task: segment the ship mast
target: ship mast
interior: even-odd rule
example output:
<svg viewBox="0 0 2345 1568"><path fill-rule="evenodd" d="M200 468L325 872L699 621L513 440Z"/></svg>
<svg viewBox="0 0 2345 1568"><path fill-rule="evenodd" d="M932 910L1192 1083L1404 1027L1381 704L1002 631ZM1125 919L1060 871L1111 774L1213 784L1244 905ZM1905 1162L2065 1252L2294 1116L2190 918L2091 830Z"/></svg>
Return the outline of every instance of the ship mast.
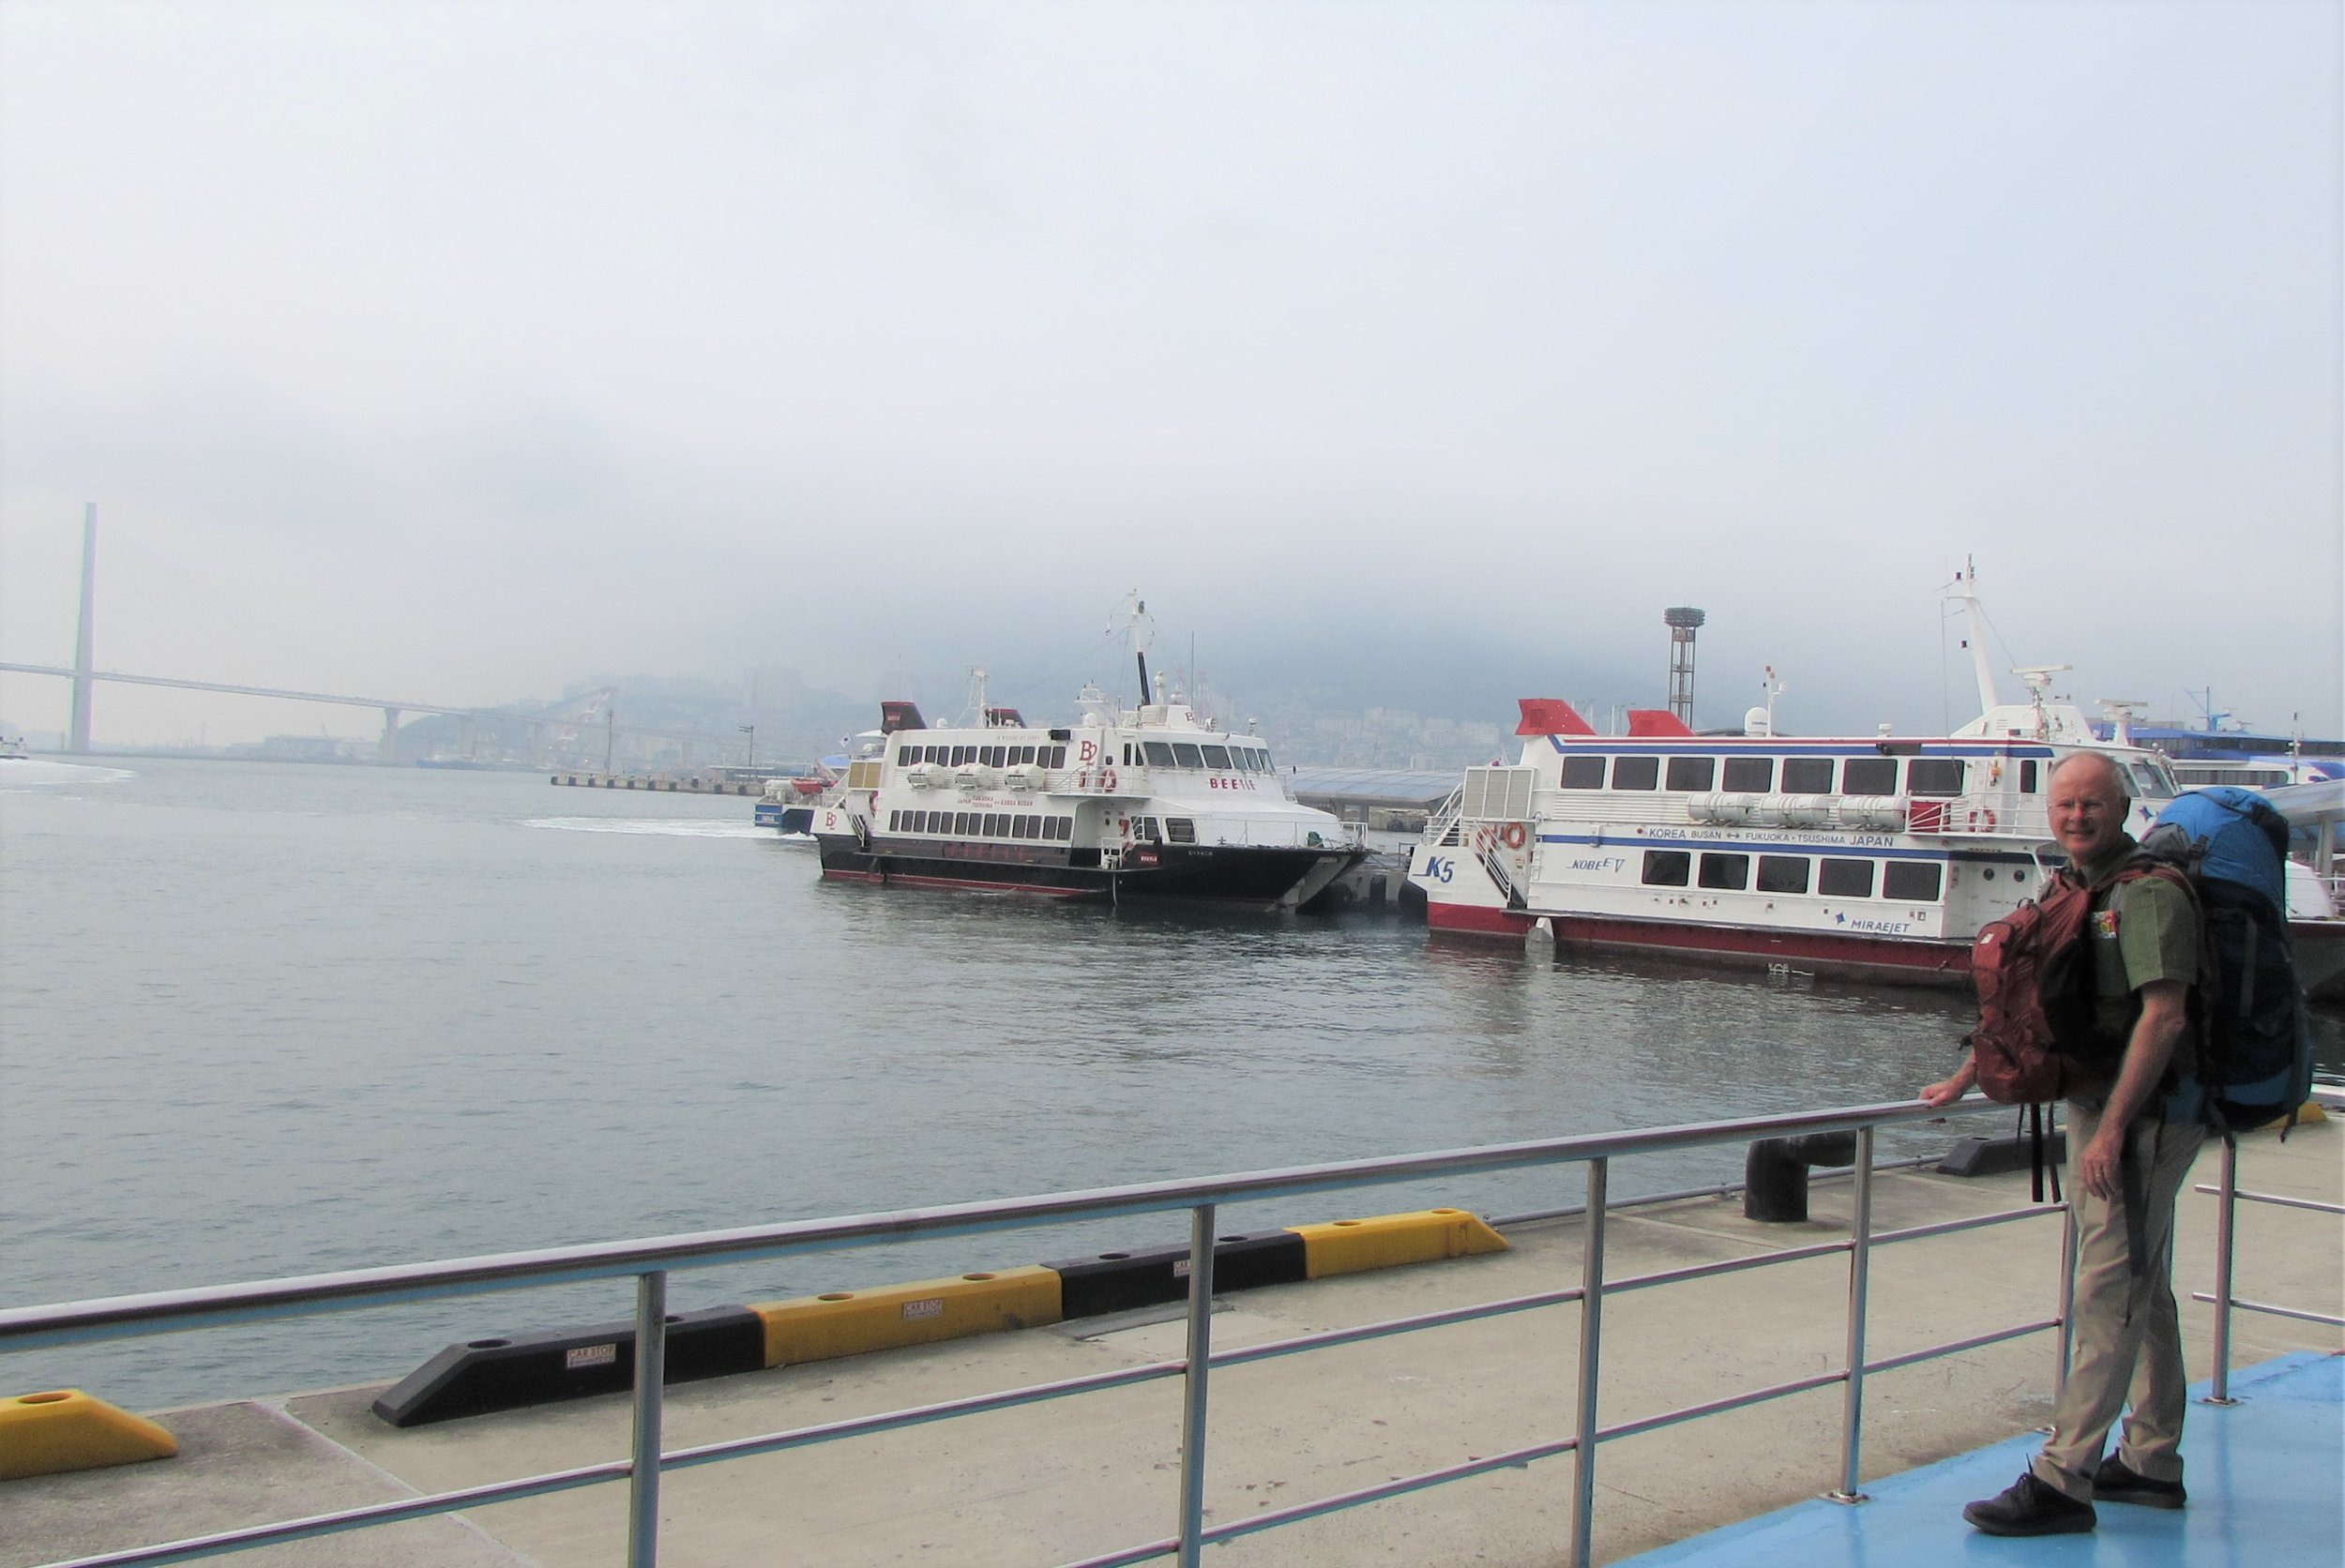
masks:
<svg viewBox="0 0 2345 1568"><path fill-rule="evenodd" d="M1144 605L1135 589L1128 592L1123 615L1125 635L1129 639L1137 662L1142 705L1146 706L1153 701L1146 659L1150 626Z"/></svg>
<svg viewBox="0 0 2345 1568"><path fill-rule="evenodd" d="M1981 715L1990 713L2001 704L1994 675L1987 648L1987 633L1982 608L1975 593L1975 558L1966 557L1965 568L1957 574L1955 596L1962 607L1966 622L1966 637L1973 658L1979 693Z"/></svg>

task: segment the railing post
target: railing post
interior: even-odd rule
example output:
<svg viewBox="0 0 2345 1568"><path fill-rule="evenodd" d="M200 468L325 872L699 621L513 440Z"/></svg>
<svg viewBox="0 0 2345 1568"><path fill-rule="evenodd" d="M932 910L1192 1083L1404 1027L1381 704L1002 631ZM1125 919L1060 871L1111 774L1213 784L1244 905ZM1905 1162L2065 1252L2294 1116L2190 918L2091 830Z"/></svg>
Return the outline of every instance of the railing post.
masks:
<svg viewBox="0 0 2345 1568"><path fill-rule="evenodd" d="M1580 1355L1578 1372L1576 1444L1570 1560L1573 1568L1588 1568L1592 1560L1594 1468L1596 1441L1609 1158L1597 1156L1587 1163Z"/></svg>
<svg viewBox="0 0 2345 1568"><path fill-rule="evenodd" d="M1214 1251L1216 1237L1216 1210L1214 1204L1199 1204L1192 1213L1186 1369L1185 1373L1177 1560L1182 1568L1198 1568L1203 1556L1203 1494L1205 1470Z"/></svg>
<svg viewBox="0 0 2345 1568"><path fill-rule="evenodd" d="M1868 1318L1874 1142L1874 1129L1868 1125L1857 1132L1851 1244L1846 1353L1847 1379L1844 1390L1843 1449L1840 1486L1828 1496L1835 1501L1851 1504L1869 1500L1859 1489Z"/></svg>
<svg viewBox="0 0 2345 1568"><path fill-rule="evenodd" d="M2073 1354L2075 1278L2079 1259L2080 1237L2074 1202L2064 1202L2062 1253L2058 1295L2058 1338L2055 1372L2055 1399L2065 1388Z"/></svg>
<svg viewBox="0 0 2345 1568"><path fill-rule="evenodd" d="M632 1464L629 1503L628 1568L654 1568L657 1561L663 1409L667 1272L651 1270L639 1276L635 1350Z"/></svg>
<svg viewBox="0 0 2345 1568"><path fill-rule="evenodd" d="M2231 1349L2231 1326L2236 1180L2236 1143L2227 1137L2223 1141L2219 1184L2216 1241L2213 1369L2208 1404L2223 1405L2234 1403L2228 1395L2228 1377Z"/></svg>

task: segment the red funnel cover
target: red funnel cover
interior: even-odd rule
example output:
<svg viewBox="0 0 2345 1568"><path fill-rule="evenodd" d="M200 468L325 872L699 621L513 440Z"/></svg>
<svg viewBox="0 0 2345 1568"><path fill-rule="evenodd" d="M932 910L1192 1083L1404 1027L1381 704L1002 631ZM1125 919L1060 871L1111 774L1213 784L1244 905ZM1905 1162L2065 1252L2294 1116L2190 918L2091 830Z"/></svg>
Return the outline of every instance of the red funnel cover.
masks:
<svg viewBox="0 0 2345 1568"><path fill-rule="evenodd" d="M1628 709L1629 728L1628 732L1631 737L1691 737L1694 732L1672 713L1667 710L1643 710Z"/></svg>
<svg viewBox="0 0 2345 1568"><path fill-rule="evenodd" d="M1594 730L1566 701L1559 699L1518 699L1522 716L1516 733L1523 736L1553 734L1594 735Z"/></svg>

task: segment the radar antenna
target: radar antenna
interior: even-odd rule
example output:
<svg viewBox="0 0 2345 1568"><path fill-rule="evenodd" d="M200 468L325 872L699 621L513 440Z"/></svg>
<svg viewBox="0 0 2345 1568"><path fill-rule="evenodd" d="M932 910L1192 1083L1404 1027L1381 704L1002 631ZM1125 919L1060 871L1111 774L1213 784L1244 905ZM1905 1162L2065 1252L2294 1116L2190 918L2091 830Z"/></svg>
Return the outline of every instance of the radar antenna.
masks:
<svg viewBox="0 0 2345 1568"><path fill-rule="evenodd" d="M2111 724L2111 743L2124 747L2135 745L2130 731L2131 722L2150 705L2142 700L2112 699L2102 698L2095 701Z"/></svg>

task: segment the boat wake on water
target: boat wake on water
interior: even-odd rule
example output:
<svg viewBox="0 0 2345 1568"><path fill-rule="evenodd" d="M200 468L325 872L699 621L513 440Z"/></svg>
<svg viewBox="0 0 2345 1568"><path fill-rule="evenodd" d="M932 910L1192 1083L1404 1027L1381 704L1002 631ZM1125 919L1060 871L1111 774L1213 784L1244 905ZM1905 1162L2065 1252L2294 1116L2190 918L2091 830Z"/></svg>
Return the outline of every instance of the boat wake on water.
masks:
<svg viewBox="0 0 2345 1568"><path fill-rule="evenodd" d="M139 776L134 771L108 766L60 761L20 756L9 760L0 769L0 789L121 782Z"/></svg>
<svg viewBox="0 0 2345 1568"><path fill-rule="evenodd" d="M752 823L727 820L618 819L583 817L531 818L522 824L532 829L626 835L730 839L761 839L773 837L772 833Z"/></svg>

